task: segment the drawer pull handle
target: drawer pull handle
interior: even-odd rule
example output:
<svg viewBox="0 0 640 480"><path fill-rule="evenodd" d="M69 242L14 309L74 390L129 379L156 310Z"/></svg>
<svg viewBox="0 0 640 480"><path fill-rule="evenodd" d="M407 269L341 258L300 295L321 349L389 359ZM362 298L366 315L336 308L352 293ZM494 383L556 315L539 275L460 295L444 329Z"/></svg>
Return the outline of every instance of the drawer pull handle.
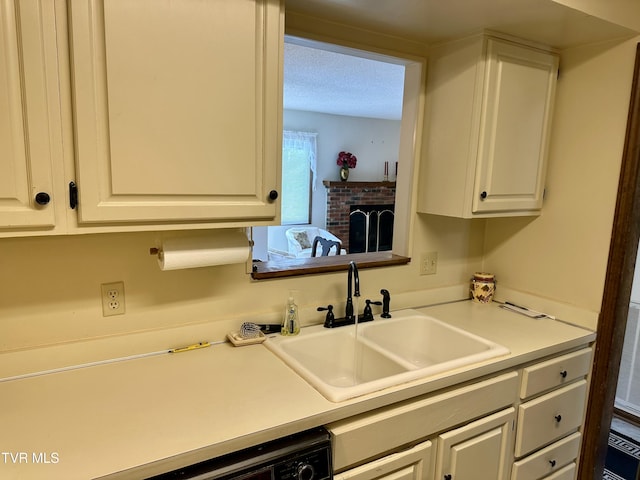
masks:
<svg viewBox="0 0 640 480"><path fill-rule="evenodd" d="M445 474L444 476L444 480L452 480L452 475L450 474Z"/></svg>
<svg viewBox="0 0 640 480"><path fill-rule="evenodd" d="M566 370L562 370L560 373L560 374L562 378L566 378L568 373Z"/></svg>
<svg viewBox="0 0 640 480"><path fill-rule="evenodd" d="M560 423L562 419L562 417L559 413L558 415L554 415L556 416L554 417L557 423Z"/></svg>
<svg viewBox="0 0 640 480"><path fill-rule="evenodd" d="M554 460L550 460L549 462L551 467L554 468L556 465L556 461Z"/></svg>

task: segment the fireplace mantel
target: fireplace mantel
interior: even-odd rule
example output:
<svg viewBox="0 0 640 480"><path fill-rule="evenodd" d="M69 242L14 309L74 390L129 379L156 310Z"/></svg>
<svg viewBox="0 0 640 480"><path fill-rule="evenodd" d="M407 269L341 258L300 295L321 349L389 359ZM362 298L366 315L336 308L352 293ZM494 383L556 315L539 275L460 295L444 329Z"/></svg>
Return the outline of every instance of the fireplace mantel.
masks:
<svg viewBox="0 0 640 480"><path fill-rule="evenodd" d="M323 185L328 188L334 187L355 188L370 188L379 187L396 188L396 182L386 181L335 181L323 180Z"/></svg>

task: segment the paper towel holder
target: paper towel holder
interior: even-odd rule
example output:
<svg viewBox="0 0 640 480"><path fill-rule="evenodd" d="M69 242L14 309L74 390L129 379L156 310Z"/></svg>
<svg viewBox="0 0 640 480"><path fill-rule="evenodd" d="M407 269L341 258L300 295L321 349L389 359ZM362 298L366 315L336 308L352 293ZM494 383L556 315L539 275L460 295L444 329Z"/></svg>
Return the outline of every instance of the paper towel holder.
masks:
<svg viewBox="0 0 640 480"><path fill-rule="evenodd" d="M161 261L164 255L162 249L155 247L151 247L149 250L149 254L152 256L158 256L158 257ZM248 242L250 247L254 247L255 244L253 239L249 239Z"/></svg>
<svg viewBox="0 0 640 480"><path fill-rule="evenodd" d="M164 256L164 252L160 249L155 247L153 247L149 249L149 254L153 256L153 255L157 255L158 259L161 260L162 260Z"/></svg>

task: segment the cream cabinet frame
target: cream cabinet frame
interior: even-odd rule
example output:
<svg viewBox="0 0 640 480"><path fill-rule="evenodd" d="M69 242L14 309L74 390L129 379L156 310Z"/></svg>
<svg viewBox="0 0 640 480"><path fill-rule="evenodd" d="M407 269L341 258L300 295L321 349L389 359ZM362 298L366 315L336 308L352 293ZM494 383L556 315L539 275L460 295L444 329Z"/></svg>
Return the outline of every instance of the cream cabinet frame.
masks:
<svg viewBox="0 0 640 480"><path fill-rule="evenodd" d="M331 434L335 478L365 480L396 478L400 479L475 480L480 471L486 479L505 480L572 479L575 475L575 460L578 456L582 437L580 432L586 400L587 379L593 347L586 346L534 361L485 379L384 407L326 425Z"/></svg>
<svg viewBox="0 0 640 480"><path fill-rule="evenodd" d="M439 395L428 396L336 422L327 426L332 435L334 469L339 472L370 459L415 443L444 430L447 430L512 405L516 401L519 378L517 372L509 372L489 379L458 388Z"/></svg>
<svg viewBox="0 0 640 480"><path fill-rule="evenodd" d="M79 201L78 224L83 225L101 223L213 222L229 226L275 223L279 217L279 202L275 198L279 189L281 144L283 8L280 0L175 2L159 2L151 0L69 0L69 19L75 143L75 159Z"/></svg>
<svg viewBox="0 0 640 480"><path fill-rule="evenodd" d="M518 406L518 413L514 453L516 460L513 465L511 480L566 479L575 479L575 461L579 454L581 442L581 427L584 420L588 379L593 351L591 346L525 366L522 371L522 379L520 393L521 402Z"/></svg>
<svg viewBox="0 0 640 480"><path fill-rule="evenodd" d="M558 56L532 48L494 39L487 39L484 87L484 104L482 109L476 171L472 199L472 214L479 214L491 212L539 211L542 207L545 183L550 126L558 67Z"/></svg>
<svg viewBox="0 0 640 480"><path fill-rule="evenodd" d="M0 237L79 233L244 227L279 223L282 126L282 75L284 24L283 0L205 0L201 2L156 2L152 0L8 0L0 4L0 66L0 148L4 161L0 163Z"/></svg>
<svg viewBox="0 0 640 480"><path fill-rule="evenodd" d="M5 1L0 3L0 91L0 150L2 157L0 164L0 232L17 230L51 230L57 225L59 209L55 205L64 203L64 190L55 185L56 164L60 165L61 145L58 122L59 114L58 77L57 73L55 15L53 2L39 2L35 0Z"/></svg>
<svg viewBox="0 0 640 480"><path fill-rule="evenodd" d="M558 68L558 55L515 39L483 34L435 46L429 53L425 123L425 151L421 162L418 212L465 218L504 216L537 215L542 208L551 122Z"/></svg>

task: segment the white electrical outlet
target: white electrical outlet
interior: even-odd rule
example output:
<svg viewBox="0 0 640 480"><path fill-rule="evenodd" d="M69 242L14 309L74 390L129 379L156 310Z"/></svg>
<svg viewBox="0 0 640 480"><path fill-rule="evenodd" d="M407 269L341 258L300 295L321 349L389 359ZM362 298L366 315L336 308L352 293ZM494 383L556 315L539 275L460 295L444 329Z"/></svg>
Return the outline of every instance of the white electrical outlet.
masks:
<svg viewBox="0 0 640 480"><path fill-rule="evenodd" d="M438 256L437 252L428 252L426 253L422 253L420 259L420 275L429 275L437 273L437 268Z"/></svg>
<svg viewBox="0 0 640 480"><path fill-rule="evenodd" d="M110 316L124 314L125 312L125 307L124 282L114 282L114 283L101 284L103 316Z"/></svg>

